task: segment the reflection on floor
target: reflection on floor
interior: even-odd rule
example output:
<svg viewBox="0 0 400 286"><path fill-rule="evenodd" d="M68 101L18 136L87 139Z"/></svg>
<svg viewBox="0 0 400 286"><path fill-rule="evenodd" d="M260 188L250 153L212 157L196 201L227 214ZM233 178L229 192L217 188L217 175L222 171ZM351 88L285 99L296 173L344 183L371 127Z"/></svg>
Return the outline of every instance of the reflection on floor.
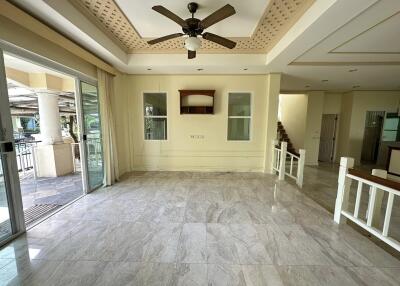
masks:
<svg viewBox="0 0 400 286"><path fill-rule="evenodd" d="M81 172L77 172L72 174L53 178L34 178L33 170L30 171L25 173L26 174L20 173L20 182L25 218L26 223L29 224L35 221L39 218L60 207L74 200L83 194L82 177Z"/></svg>
<svg viewBox="0 0 400 286"><path fill-rule="evenodd" d="M13 285L27 284L32 285L295 285L399 285L400 260L396 259L349 226L334 224L331 214L292 185L285 182L277 182L275 176L262 174L226 173L143 172L133 174L114 186L98 190L82 198L35 227L0 251L0 276L4 282Z"/></svg>
<svg viewBox="0 0 400 286"><path fill-rule="evenodd" d="M304 185L301 191L302 192L333 214L335 206L337 191L339 166L336 164L328 164L320 163L319 167L306 167L304 175ZM400 197L395 196L393 207L391 223L389 235L400 241ZM360 210L360 214L366 214L369 199L368 190L364 184L363 193L361 199ZM353 183L351 187L350 197L349 210L354 211L356 196L357 184ZM382 229L386 208L387 198L387 194L385 194L383 201L381 212L381 224L379 229ZM362 169L369 173L371 172L372 166L356 167ZM375 242L386 248L384 243L372 237L371 237ZM362 233L366 233L363 230Z"/></svg>

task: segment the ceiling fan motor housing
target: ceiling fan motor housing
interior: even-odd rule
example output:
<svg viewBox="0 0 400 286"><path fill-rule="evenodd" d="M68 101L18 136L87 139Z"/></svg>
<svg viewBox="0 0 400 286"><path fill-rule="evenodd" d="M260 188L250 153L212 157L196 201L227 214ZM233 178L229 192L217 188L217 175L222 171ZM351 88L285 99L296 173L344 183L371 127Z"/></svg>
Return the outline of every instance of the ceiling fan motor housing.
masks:
<svg viewBox="0 0 400 286"><path fill-rule="evenodd" d="M182 28L182 31L186 34L192 37L194 37L200 35L203 31L203 29L200 24L200 20L196 18L189 18L185 20L188 26L187 28L185 27Z"/></svg>

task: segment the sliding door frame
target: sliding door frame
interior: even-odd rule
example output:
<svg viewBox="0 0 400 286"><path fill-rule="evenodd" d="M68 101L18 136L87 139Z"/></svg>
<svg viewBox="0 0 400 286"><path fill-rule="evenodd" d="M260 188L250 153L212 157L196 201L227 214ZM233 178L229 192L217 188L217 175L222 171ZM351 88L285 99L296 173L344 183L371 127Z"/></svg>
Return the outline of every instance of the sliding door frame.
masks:
<svg viewBox="0 0 400 286"><path fill-rule="evenodd" d="M11 143L13 148L8 152L0 153L4 179L5 189L7 199L9 216L11 227L11 234L5 239L0 242L0 247L24 232L26 228L23 213L22 197L21 195L17 164L15 152L15 142L13 136L11 117L8 98L8 93L5 70L3 51L0 46L0 100L3 103L0 107L0 126L1 130L0 143Z"/></svg>
<svg viewBox="0 0 400 286"><path fill-rule="evenodd" d="M81 72L63 65L59 63L12 44L0 39L0 49L4 50L4 52L23 58L36 64L38 64L73 77L75 78L75 87L76 95L75 97L77 109L77 115L80 134L80 140L79 144L81 155L82 178L84 193L85 195L91 191L89 187L88 177L89 177L87 164L88 160L86 147L83 139L84 129L82 102L80 83L83 82L96 86L98 90L98 80Z"/></svg>

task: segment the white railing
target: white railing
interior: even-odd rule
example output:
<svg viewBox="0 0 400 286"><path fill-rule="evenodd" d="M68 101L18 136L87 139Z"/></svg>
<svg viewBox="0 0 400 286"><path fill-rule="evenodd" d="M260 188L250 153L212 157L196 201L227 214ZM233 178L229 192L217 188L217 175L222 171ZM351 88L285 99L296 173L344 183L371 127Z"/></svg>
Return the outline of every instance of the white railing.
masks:
<svg viewBox="0 0 400 286"><path fill-rule="evenodd" d="M303 178L305 158L305 150L300 148L299 152L299 156L298 156L287 151L287 142L281 142L280 148L276 147L277 141L273 139L272 145L273 150L272 165L272 169L278 173L279 180L284 180L286 175L291 178L295 180L297 185L301 188L303 184ZM297 169L295 173L294 170L297 165ZM288 164L288 160L291 162Z"/></svg>
<svg viewBox="0 0 400 286"><path fill-rule="evenodd" d="M400 190L390 187L392 181L386 180L386 171L382 170L373 170L372 176L363 174L356 171L348 171L354 167L354 158L341 157L338 182L338 189L335 208L334 221L339 224L342 216L352 221L372 234L400 252L400 242L389 236L389 229L394 200L394 196L400 196ZM360 207L363 190L363 185L367 186L367 194L369 195L368 208L364 219L360 218ZM358 182L354 211L350 212L348 209L349 203L349 194L352 181ZM380 223L381 208L384 195L386 191L388 196L384 220L382 230L379 229Z"/></svg>

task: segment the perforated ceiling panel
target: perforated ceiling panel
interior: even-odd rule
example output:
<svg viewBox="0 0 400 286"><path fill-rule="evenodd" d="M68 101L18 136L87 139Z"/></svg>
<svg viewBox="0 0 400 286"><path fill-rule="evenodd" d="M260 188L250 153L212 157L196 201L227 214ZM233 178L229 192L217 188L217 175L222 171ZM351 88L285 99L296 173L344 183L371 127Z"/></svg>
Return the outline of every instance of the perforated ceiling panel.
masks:
<svg viewBox="0 0 400 286"><path fill-rule="evenodd" d="M316 0L272 0L268 6L253 35L247 38L230 38L238 43L236 48L232 50L227 49L206 40L202 40L202 47L200 51L206 53L263 53L268 52L312 4ZM90 19L109 35L125 50L131 53L182 53L186 52L182 38L174 39L151 46L147 44L146 39L141 38L131 23L113 0L68 0L73 4L81 8Z"/></svg>

